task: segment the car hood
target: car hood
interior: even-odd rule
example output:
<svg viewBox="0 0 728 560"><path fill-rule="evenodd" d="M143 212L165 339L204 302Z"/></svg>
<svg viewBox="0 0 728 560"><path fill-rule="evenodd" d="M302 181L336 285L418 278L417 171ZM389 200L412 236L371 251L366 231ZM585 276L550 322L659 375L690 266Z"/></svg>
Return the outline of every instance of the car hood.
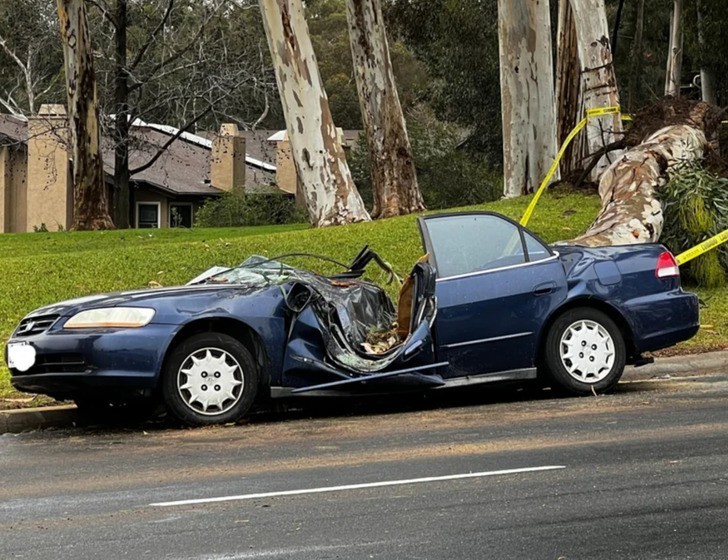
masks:
<svg viewBox="0 0 728 560"><path fill-rule="evenodd" d="M59 302L39 308L28 314L26 318L51 315L70 316L86 309L105 307L113 307L125 305L154 307L156 302L163 299L183 297L195 294L223 292L235 293L237 297L242 296L251 296L267 288L227 284L223 285L207 285L184 286L160 288L92 295Z"/></svg>

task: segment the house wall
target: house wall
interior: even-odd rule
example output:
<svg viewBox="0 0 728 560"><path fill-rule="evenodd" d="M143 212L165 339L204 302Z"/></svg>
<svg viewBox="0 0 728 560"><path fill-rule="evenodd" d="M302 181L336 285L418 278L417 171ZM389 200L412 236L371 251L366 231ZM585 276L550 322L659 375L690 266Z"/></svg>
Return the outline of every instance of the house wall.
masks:
<svg viewBox="0 0 728 560"><path fill-rule="evenodd" d="M43 105L38 115L28 120L27 205L27 216L25 231L33 231L33 227L44 224L50 232L62 228L67 229L73 223L73 200L68 148L68 130L66 121L65 110L62 106Z"/></svg>
<svg viewBox="0 0 728 560"><path fill-rule="evenodd" d="M0 233L25 232L26 228L27 184L27 151L24 145L0 146Z"/></svg>

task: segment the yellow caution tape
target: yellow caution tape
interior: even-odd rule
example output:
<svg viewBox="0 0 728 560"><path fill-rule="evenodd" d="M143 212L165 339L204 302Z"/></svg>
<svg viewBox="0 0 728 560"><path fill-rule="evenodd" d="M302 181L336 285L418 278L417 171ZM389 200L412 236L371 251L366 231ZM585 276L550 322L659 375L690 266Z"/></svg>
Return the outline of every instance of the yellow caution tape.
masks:
<svg viewBox="0 0 728 560"><path fill-rule="evenodd" d="M678 265L682 265L728 241L728 229L727 229L680 254L676 258Z"/></svg>
<svg viewBox="0 0 728 560"><path fill-rule="evenodd" d="M549 169L520 221L521 225L526 226L532 215L536 205L546 187L550 182L558 167L558 165L570 143L574 138L584 127L590 118L620 113L620 106L611 106L609 107L603 107L587 109L586 116L576 124L563 143Z"/></svg>
<svg viewBox="0 0 728 560"><path fill-rule="evenodd" d="M586 114L587 118L596 117L615 114L620 114L621 110L619 106L611 106L607 107L602 107L587 109Z"/></svg>

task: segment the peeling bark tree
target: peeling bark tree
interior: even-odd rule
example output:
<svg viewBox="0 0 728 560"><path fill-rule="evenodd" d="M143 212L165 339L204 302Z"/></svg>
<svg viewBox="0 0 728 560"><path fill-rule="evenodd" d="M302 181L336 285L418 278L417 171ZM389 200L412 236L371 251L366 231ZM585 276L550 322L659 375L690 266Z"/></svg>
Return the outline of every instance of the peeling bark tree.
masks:
<svg viewBox="0 0 728 560"><path fill-rule="evenodd" d="M620 105L607 22L604 0L571 0L582 76L584 109L588 109ZM590 119L586 129L589 153L593 154L621 138L622 128L620 115L616 114ZM593 169L592 178L597 180L610 163L610 155L605 155Z"/></svg>
<svg viewBox="0 0 728 560"><path fill-rule="evenodd" d="M374 203L372 217L381 218L424 211L425 207L418 186L412 151L397 91L392 67L380 0L347 0L347 18L349 25L349 35L356 81L371 163L372 182Z"/></svg>
<svg viewBox="0 0 728 560"><path fill-rule="evenodd" d="M634 111L636 103L638 86L641 72L643 55L642 50L642 42L644 23L644 16L645 0L637 0L635 11L634 33L631 48L630 74L628 86L628 103L627 107L629 111Z"/></svg>
<svg viewBox="0 0 728 560"><path fill-rule="evenodd" d="M710 104L715 105L716 101L713 73L711 69L701 65L700 73L701 95L702 100ZM706 48L706 43L704 37L704 29L705 23L702 9L701 0L697 0L696 6L698 23L698 36L700 49L704 52Z"/></svg>
<svg viewBox="0 0 728 560"><path fill-rule="evenodd" d="M312 224L318 227L370 220L362 200L353 182L343 149L338 139L308 31L301 0L259 0L264 26L276 72L277 83L287 126L295 167L305 195L305 202Z"/></svg>
<svg viewBox="0 0 728 560"><path fill-rule="evenodd" d="M556 155L556 129L549 4L547 0L536 2L529 0L498 0L499 39L504 167L504 195L508 197L519 196L536 190Z"/></svg>
<svg viewBox="0 0 728 560"><path fill-rule="evenodd" d="M600 214L584 235L571 242L591 246L599 246L655 242L659 239L663 225L663 214L662 207L654 192L667 182L671 170L680 163L702 158L707 142L703 131L689 125L672 125L657 131L640 144L626 151L620 159L612 164L601 177L599 189L602 206Z"/></svg>
<svg viewBox="0 0 728 560"><path fill-rule="evenodd" d="M113 224L109 216L107 199L103 175L103 166L100 151L100 132L98 124L99 107L98 103L89 31L84 0L58 0L57 4L59 21L63 47L67 90L68 114L73 150L73 167L74 219L72 229L82 230L112 229Z"/></svg>
<svg viewBox="0 0 728 560"><path fill-rule="evenodd" d="M665 95L675 97L680 96L680 84L682 64L683 41L682 26L682 0L674 0L673 9L671 17L671 23L669 47L667 62L665 86Z"/></svg>
<svg viewBox="0 0 728 560"><path fill-rule="evenodd" d="M576 39L576 32L573 19L573 14L569 0L559 0L559 7L557 25L557 45L555 86L556 100L557 144L561 147L571 131L584 115L582 96L581 77ZM567 148L560 164L562 178L571 176L574 171L583 168L587 143L584 135L578 135Z"/></svg>

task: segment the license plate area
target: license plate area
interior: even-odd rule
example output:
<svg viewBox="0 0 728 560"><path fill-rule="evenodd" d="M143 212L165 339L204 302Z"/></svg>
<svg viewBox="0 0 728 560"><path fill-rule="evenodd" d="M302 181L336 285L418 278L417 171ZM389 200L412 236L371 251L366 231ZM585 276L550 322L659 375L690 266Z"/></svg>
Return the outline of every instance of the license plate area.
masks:
<svg viewBox="0 0 728 560"><path fill-rule="evenodd" d="M7 348L7 355L8 367L17 370L21 372L25 372L32 368L36 361L36 351L33 346L26 342L9 342Z"/></svg>

